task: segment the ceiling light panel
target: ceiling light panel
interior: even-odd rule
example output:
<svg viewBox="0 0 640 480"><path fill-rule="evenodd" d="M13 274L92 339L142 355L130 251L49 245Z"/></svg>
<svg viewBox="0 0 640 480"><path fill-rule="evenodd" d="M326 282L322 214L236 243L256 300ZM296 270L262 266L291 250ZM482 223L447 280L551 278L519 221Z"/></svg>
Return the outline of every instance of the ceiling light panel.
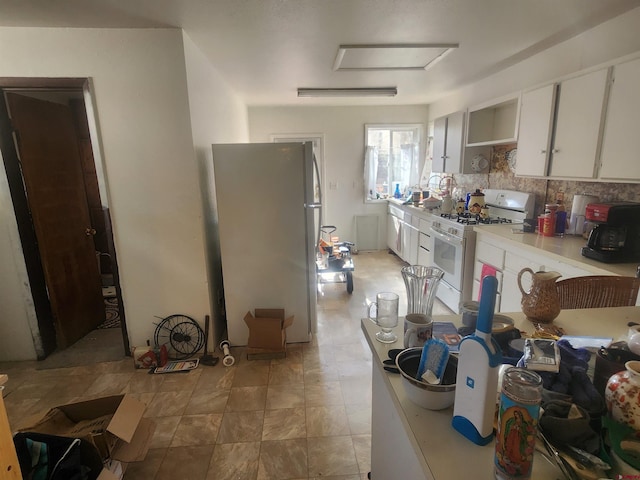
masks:
<svg viewBox="0 0 640 480"><path fill-rule="evenodd" d="M396 70L424 70L428 68L460 45L453 43L442 43L440 44L373 44L351 45L340 45L334 63L334 71L373 71Z"/></svg>
<svg viewBox="0 0 640 480"><path fill-rule="evenodd" d="M372 88L298 88L298 97L357 97L380 96L393 96L397 95L397 87L374 87Z"/></svg>

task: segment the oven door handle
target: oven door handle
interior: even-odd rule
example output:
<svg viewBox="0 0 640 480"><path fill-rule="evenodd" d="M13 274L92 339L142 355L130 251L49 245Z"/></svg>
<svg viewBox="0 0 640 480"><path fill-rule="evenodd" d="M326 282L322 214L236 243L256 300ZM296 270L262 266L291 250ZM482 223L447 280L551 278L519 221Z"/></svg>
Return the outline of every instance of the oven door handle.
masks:
<svg viewBox="0 0 640 480"><path fill-rule="evenodd" d="M457 237L446 234L445 232L433 226L430 227L431 232L438 236L439 237L444 241L450 244L454 244L461 245L463 244L463 240Z"/></svg>

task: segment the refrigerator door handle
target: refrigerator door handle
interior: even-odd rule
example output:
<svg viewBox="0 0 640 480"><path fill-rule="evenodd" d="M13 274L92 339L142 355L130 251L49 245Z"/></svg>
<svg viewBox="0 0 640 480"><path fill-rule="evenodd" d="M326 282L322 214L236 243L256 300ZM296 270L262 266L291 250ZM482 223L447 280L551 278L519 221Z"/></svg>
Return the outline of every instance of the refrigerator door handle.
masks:
<svg viewBox="0 0 640 480"><path fill-rule="evenodd" d="M322 208L322 204L320 203L312 203L308 204L304 204L305 208L309 208L316 209Z"/></svg>

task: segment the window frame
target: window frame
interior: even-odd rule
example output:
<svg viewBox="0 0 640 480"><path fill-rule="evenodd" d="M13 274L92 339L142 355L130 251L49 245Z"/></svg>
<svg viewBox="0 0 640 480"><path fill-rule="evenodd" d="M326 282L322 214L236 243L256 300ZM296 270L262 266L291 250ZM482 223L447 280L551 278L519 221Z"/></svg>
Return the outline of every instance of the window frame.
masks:
<svg viewBox="0 0 640 480"><path fill-rule="evenodd" d="M413 130L417 137L418 153L417 178L419 182L422 169L424 165L424 146L423 144L425 136L425 124L421 123L369 123L364 125L364 134L365 140L364 144L366 156L366 149L369 145L368 141L370 130L390 130L388 132ZM363 190L364 200L365 203L380 203L385 202L392 197L392 191L387 198L373 199L369 198L367 192ZM367 172L363 172L363 179L366 189L367 181ZM389 136L392 140L393 135ZM389 188L391 190L391 185Z"/></svg>

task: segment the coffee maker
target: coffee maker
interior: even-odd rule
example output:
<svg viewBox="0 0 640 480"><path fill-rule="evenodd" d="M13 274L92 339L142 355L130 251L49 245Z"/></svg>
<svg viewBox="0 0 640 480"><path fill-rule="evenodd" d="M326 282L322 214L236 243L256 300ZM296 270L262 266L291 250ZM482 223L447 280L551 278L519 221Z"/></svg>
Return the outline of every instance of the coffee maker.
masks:
<svg viewBox="0 0 640 480"><path fill-rule="evenodd" d="M624 202L613 202L611 203L591 203L587 205L585 215L587 221L595 222L596 224L589 236L586 246L582 248L582 255L606 263L621 263L636 262L640 260L640 203Z"/></svg>

